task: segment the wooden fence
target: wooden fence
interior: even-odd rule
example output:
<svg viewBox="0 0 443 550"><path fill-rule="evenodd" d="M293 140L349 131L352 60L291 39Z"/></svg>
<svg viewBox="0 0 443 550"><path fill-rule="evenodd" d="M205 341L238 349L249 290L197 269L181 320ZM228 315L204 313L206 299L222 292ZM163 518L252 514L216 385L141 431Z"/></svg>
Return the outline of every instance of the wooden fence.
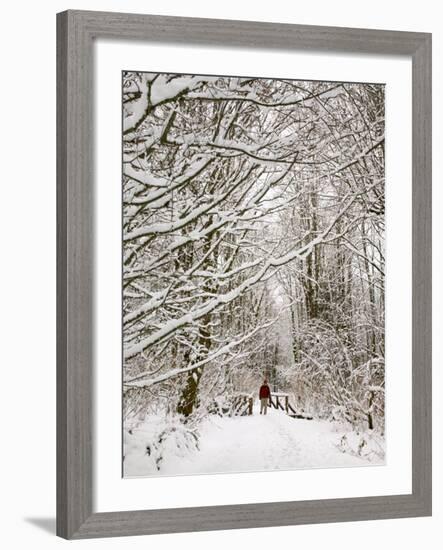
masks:
<svg viewBox="0 0 443 550"><path fill-rule="evenodd" d="M295 408L292 405L289 400L289 394L278 392L271 392L269 399L269 405L274 408L284 411L293 418L298 418L310 420L313 418L312 416L297 412Z"/></svg>
<svg viewBox="0 0 443 550"><path fill-rule="evenodd" d="M254 400L252 396L245 394L237 394L232 398L231 402L221 407L214 403L209 412L229 416L244 416L253 414L253 404ZM271 392L269 399L269 407L286 412L290 417L311 420L312 416L308 415L303 412L298 412L289 400L289 394L278 392Z"/></svg>

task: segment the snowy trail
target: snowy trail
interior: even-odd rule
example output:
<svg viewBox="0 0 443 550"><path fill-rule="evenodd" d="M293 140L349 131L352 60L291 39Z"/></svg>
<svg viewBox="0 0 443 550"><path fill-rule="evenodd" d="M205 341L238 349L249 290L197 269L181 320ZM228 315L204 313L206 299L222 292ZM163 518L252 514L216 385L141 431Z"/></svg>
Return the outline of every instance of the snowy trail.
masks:
<svg viewBox="0 0 443 550"><path fill-rule="evenodd" d="M162 462L160 472L153 467L153 463L145 453L145 440L141 446L133 444L125 458L125 474L131 476L165 475L256 471L286 469L346 467L382 464L382 459L372 456L371 460L342 452L338 446L344 431L328 421L293 419L281 411L269 410L267 415L260 415L254 406L254 415L230 418L210 417L203 425L199 444L200 450L187 453L175 453L165 456ZM134 432L135 441L141 441L141 429L139 438Z"/></svg>

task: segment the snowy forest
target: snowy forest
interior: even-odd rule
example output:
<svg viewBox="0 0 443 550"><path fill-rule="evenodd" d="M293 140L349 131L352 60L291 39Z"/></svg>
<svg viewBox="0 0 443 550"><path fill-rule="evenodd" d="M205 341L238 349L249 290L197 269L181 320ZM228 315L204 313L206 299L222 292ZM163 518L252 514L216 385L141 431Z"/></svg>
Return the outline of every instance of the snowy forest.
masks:
<svg viewBox="0 0 443 550"><path fill-rule="evenodd" d="M123 144L122 287L123 319L123 472L125 476L169 475L194 473L366 465L384 463L384 269L384 187L385 183L384 110L384 84L372 84L131 72L122 73ZM265 377L272 391L267 416L259 415L258 391Z"/></svg>

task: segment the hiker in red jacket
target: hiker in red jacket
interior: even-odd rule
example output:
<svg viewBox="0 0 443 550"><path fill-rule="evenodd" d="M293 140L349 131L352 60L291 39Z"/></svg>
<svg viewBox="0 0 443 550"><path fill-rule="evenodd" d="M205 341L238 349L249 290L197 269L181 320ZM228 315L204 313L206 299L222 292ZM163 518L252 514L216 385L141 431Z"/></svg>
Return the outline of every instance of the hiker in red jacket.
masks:
<svg viewBox="0 0 443 550"><path fill-rule="evenodd" d="M267 383L267 379L264 379L264 381L259 391L259 396L261 405L260 406L260 414L267 414L267 410L268 402L270 395L270 389Z"/></svg>

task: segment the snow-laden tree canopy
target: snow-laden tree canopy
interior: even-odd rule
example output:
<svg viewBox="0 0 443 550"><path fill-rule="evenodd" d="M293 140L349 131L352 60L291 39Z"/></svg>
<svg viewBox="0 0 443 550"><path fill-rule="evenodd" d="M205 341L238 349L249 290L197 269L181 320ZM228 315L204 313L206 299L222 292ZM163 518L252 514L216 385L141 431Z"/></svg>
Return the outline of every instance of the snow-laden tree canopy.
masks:
<svg viewBox="0 0 443 550"><path fill-rule="evenodd" d="M253 391L265 372L292 394L300 406L327 415L340 415L348 420L383 418L384 354L384 87L380 85L127 72L123 77L123 312L125 416L157 406L187 417L208 406L218 395Z"/></svg>

